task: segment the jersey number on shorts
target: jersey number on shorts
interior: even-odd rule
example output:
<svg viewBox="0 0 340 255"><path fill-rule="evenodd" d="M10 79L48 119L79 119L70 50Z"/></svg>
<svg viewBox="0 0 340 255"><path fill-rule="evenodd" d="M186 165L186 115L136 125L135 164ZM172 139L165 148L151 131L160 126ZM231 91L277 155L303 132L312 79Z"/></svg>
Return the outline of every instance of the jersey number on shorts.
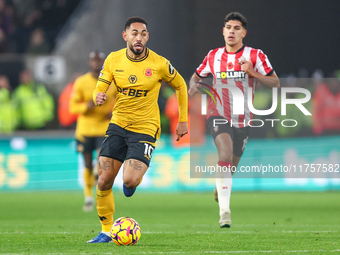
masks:
<svg viewBox="0 0 340 255"><path fill-rule="evenodd" d="M151 159L152 154L154 150L154 147L151 145L147 143L144 143L145 147L144 154L146 156L150 159Z"/></svg>

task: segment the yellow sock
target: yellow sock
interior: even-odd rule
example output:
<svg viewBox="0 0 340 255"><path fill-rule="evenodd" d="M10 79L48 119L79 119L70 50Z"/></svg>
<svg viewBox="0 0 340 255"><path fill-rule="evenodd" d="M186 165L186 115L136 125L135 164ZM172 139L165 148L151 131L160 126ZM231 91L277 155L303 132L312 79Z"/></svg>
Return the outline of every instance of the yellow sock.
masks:
<svg viewBox="0 0 340 255"><path fill-rule="evenodd" d="M93 169L85 168L83 178L84 176L84 193L85 197L93 197L93 188L95 184L95 177L92 170Z"/></svg>
<svg viewBox="0 0 340 255"><path fill-rule="evenodd" d="M140 181L137 186L138 186L142 183L143 177L142 177Z"/></svg>
<svg viewBox="0 0 340 255"><path fill-rule="evenodd" d="M115 210L114 199L112 191L112 189L105 191L100 191L97 186L96 195L97 208L98 216L99 216L102 227L102 231L105 232L109 232L113 223L113 215Z"/></svg>

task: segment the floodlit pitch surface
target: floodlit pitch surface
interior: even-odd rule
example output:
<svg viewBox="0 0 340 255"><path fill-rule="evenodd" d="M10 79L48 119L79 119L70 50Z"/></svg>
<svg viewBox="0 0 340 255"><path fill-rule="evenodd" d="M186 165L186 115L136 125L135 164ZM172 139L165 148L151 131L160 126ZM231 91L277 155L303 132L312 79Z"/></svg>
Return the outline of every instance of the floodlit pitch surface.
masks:
<svg viewBox="0 0 340 255"><path fill-rule="evenodd" d="M95 211L88 213L82 212L82 204L83 196L81 192L4 193L0 193L0 253L33 254L154 254L239 254L260 254L264 253L277 254L287 253L292 254L332 254L340 252L340 192L300 193L291 192L281 193L258 192L250 193L233 193L231 198L232 224L232 229L220 229L218 223L218 205L213 199L213 193L170 193L153 194L138 192L131 198L125 198L121 192L115 191L116 210L115 217L128 216L135 218L141 226L142 234L140 241L134 246L120 247L113 243L101 244L87 244L86 241L97 235L100 230L99 221Z"/></svg>

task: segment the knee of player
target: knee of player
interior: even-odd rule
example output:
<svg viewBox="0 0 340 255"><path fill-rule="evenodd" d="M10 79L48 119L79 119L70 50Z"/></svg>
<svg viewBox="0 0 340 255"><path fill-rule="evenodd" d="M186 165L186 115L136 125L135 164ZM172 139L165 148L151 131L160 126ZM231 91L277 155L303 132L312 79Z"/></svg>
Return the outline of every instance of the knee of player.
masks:
<svg viewBox="0 0 340 255"><path fill-rule="evenodd" d="M140 181L138 179L134 178L124 178L123 180L127 188L136 188L138 185Z"/></svg>
<svg viewBox="0 0 340 255"><path fill-rule="evenodd" d="M114 181L115 180L112 180L108 178L102 177L104 176L99 176L97 185L100 190L108 190L113 187L112 186Z"/></svg>

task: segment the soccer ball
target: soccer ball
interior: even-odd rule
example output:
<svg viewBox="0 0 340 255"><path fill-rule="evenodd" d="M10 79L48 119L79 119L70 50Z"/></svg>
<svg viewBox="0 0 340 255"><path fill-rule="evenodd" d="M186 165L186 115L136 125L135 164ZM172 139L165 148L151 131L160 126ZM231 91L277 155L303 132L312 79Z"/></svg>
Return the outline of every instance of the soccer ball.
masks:
<svg viewBox="0 0 340 255"><path fill-rule="evenodd" d="M141 236L141 229L138 223L133 218L127 217L123 217L119 218L114 221L110 232L112 240L118 245L122 245L125 246L130 245L134 245L137 243Z"/></svg>

